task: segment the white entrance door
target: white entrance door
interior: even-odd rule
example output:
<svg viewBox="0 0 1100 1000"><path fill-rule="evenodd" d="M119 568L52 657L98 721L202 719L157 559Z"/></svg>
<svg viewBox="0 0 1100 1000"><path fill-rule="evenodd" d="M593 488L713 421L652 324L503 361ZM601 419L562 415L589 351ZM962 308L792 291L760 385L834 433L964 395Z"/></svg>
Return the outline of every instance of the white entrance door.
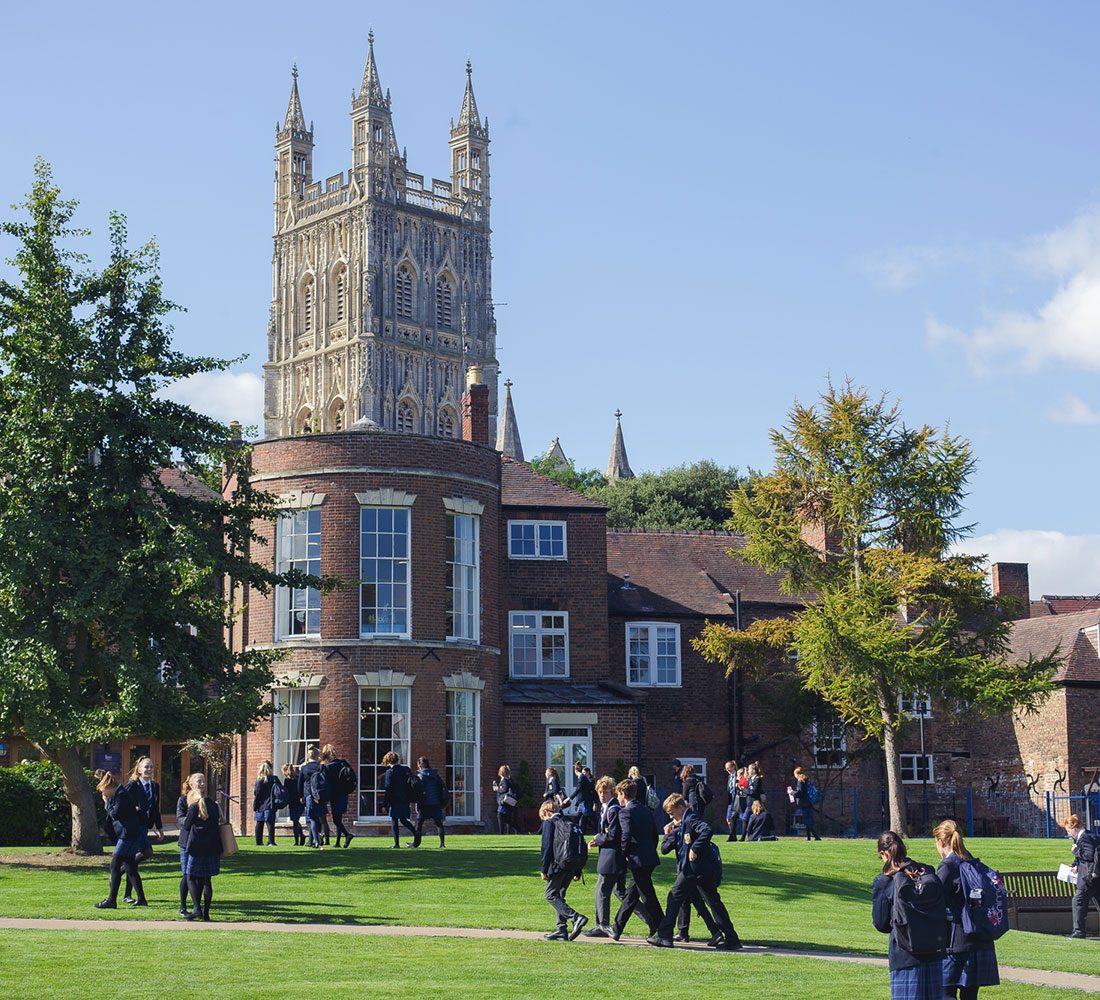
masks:
<svg viewBox="0 0 1100 1000"><path fill-rule="evenodd" d="M547 727L547 767L556 770L563 789L567 794L572 790L574 783L574 765L579 762L584 766L593 767L592 756L592 740L590 727L552 727Z"/></svg>

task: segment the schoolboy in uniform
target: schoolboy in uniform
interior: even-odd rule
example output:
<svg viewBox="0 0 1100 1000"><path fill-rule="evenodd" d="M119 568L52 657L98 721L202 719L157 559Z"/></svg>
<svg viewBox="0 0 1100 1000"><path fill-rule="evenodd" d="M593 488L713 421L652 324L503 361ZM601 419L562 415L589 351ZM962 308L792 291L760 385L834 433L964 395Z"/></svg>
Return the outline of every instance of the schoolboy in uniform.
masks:
<svg viewBox="0 0 1100 1000"><path fill-rule="evenodd" d="M620 852L631 878L620 907L611 926L611 938L618 941L634 909L640 909L639 915L647 922L651 933L655 932L664 915L652 881L652 873L660 861L657 851L658 834L654 814L642 803L637 801L637 784L629 779L617 783L615 790L620 809L617 818L620 830Z"/></svg>
<svg viewBox="0 0 1100 1000"><path fill-rule="evenodd" d="M594 784L601 806L598 823L598 832L589 843L589 848L598 848L595 900L596 926L584 933L588 937L610 937L612 933L610 922L610 902L612 893L622 902L625 897L625 877L626 867L621 852L621 830L617 819L621 808L615 799L613 778L604 775Z"/></svg>
<svg viewBox="0 0 1100 1000"><path fill-rule="evenodd" d="M431 820L435 823L439 837L439 848L445 848L444 810L448 800L449 793L441 776L431 765L427 757L421 756L417 762L418 768L417 775L420 785L421 797L417 805L418 812L414 840L406 845L417 849L422 841L423 828L426 821Z"/></svg>
<svg viewBox="0 0 1100 1000"><path fill-rule="evenodd" d="M587 918L573 909L566 901L566 892L571 882L580 879L581 875L562 870L555 862L554 851L554 832L557 824L573 822L568 817L562 816L556 803L552 800L541 803L539 814L542 821L541 866L541 879L546 882L545 897L557 914L557 929L545 935L546 940L573 941L587 923Z"/></svg>
<svg viewBox="0 0 1100 1000"><path fill-rule="evenodd" d="M677 876L669 893L665 914L656 932L647 938L647 942L658 947L673 947L672 934L677 915L697 888L714 916L722 935L720 940L716 934L710 944L719 950L738 950L743 947L717 889L721 871L721 863L716 846L712 844L712 829L696 812L689 811L682 795L672 794L666 798L663 805L672 821L665 826L665 833L673 835L671 846L675 848L677 859Z"/></svg>
<svg viewBox="0 0 1100 1000"><path fill-rule="evenodd" d="M1073 852L1077 882L1072 902L1073 930L1069 937L1073 939L1085 939L1087 932L1087 920L1090 901L1094 900L1100 909L1100 881L1094 877L1094 872L1100 872L1100 860L1097 856L1100 851L1100 836L1088 830L1077 815L1071 815L1065 823L1066 832L1074 842Z"/></svg>

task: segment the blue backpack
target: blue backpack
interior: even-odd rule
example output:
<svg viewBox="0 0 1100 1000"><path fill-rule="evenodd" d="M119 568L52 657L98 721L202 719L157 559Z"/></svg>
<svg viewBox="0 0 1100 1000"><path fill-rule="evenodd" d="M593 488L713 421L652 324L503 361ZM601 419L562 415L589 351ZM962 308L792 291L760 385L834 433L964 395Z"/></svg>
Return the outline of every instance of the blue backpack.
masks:
<svg viewBox="0 0 1100 1000"><path fill-rule="evenodd" d="M1001 875L976 859L960 860L959 871L964 900L961 916L962 927L966 933L993 940L999 939L1008 930L1008 914L1007 895Z"/></svg>
<svg viewBox="0 0 1100 1000"><path fill-rule="evenodd" d="M813 781L807 783L807 795L811 805L817 805L821 800L821 792Z"/></svg>

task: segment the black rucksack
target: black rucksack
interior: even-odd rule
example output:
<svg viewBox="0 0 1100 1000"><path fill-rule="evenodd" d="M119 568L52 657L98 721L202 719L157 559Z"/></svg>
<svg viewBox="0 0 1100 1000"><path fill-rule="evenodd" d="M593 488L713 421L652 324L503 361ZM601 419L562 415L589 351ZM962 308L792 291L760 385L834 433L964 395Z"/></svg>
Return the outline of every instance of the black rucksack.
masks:
<svg viewBox="0 0 1100 1000"><path fill-rule="evenodd" d="M911 863L893 875L894 894L891 920L897 943L902 949L918 958L931 957L946 950L948 935L947 907L943 887L934 870L928 866Z"/></svg>
<svg viewBox="0 0 1100 1000"><path fill-rule="evenodd" d="M276 779L273 779L273 786L271 790L271 807L276 811L285 808L289 802L288 794L283 784Z"/></svg>
<svg viewBox="0 0 1100 1000"><path fill-rule="evenodd" d="M701 778L697 780L696 792L700 805L704 807L712 802L714 797L713 792L707 784Z"/></svg>
<svg viewBox="0 0 1100 1000"><path fill-rule="evenodd" d="M408 794L410 802L416 804L422 801L424 792L423 785L418 775L414 773L410 773L408 780Z"/></svg>
<svg viewBox="0 0 1100 1000"><path fill-rule="evenodd" d="M357 778L354 770L347 761L340 761L341 765L337 773L337 781L342 795L349 795L355 791L357 787Z"/></svg>
<svg viewBox="0 0 1100 1000"><path fill-rule="evenodd" d="M555 868L570 874L579 874L585 867L588 855L588 846L578 825L560 815L554 820L553 835L553 856Z"/></svg>
<svg viewBox="0 0 1100 1000"><path fill-rule="evenodd" d="M311 781L311 794L316 801L323 803L330 801L331 795L331 790L327 774L323 766L313 773Z"/></svg>
<svg viewBox="0 0 1100 1000"><path fill-rule="evenodd" d="M961 913L961 921L964 931L968 934L992 940L998 939L1008 930L1008 899L1001 875L977 859L961 859L959 866L960 882L963 894L963 907Z"/></svg>

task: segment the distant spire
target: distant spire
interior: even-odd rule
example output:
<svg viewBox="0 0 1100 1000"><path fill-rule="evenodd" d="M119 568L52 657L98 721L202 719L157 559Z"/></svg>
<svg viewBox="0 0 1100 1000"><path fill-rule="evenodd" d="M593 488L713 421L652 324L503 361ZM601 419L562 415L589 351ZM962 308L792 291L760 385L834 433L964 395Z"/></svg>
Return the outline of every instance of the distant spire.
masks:
<svg viewBox="0 0 1100 1000"><path fill-rule="evenodd" d="M466 85L457 125L457 131L464 131L469 129L480 132L482 128L472 85L472 63L467 59L466 68Z"/></svg>
<svg viewBox="0 0 1100 1000"><path fill-rule="evenodd" d="M512 384L511 380L505 380L504 384L505 390L504 414L499 426L496 446L496 450L508 457L520 462L524 461L523 449L510 391Z"/></svg>
<svg viewBox="0 0 1100 1000"><path fill-rule="evenodd" d="M627 479L635 478L634 474L630 468L621 427L622 410L615 410L616 425L609 460L605 475L608 480Z"/></svg>
<svg viewBox="0 0 1100 1000"><path fill-rule="evenodd" d="M292 85L288 107L283 127L284 131L294 130L303 132L307 131L298 88L298 70L295 62L292 69Z"/></svg>
<svg viewBox="0 0 1100 1000"><path fill-rule="evenodd" d="M558 471L565 471L569 469L569 461L562 448L558 437L554 437L548 449L543 457L543 462L553 462L552 467Z"/></svg>
<svg viewBox="0 0 1100 1000"><path fill-rule="evenodd" d="M387 107L386 99L383 95L373 49L374 38L373 29L368 31L368 55L358 96L359 101L367 100L370 104L384 108Z"/></svg>

